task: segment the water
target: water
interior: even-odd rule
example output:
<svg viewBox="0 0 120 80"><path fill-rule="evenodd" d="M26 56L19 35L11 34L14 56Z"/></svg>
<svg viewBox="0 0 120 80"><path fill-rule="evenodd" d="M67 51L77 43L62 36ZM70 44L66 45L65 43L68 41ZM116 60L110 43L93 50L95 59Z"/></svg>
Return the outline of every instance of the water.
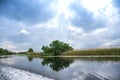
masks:
<svg viewBox="0 0 120 80"><path fill-rule="evenodd" d="M8 58L4 58L0 59L0 80L120 80L120 59L118 58L73 58L75 57L70 58L50 57L39 58L41 57L16 56L15 56Z"/></svg>

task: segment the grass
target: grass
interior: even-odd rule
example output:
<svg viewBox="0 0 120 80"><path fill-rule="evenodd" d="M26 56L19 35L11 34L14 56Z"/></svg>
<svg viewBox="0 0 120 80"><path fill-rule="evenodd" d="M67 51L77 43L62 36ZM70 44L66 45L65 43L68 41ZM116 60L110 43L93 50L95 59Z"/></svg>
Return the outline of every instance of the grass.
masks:
<svg viewBox="0 0 120 80"><path fill-rule="evenodd" d="M103 49L94 49L84 50L80 50L68 51L63 53L62 56L93 56L94 54L94 56L107 55L120 55L120 48L105 48Z"/></svg>

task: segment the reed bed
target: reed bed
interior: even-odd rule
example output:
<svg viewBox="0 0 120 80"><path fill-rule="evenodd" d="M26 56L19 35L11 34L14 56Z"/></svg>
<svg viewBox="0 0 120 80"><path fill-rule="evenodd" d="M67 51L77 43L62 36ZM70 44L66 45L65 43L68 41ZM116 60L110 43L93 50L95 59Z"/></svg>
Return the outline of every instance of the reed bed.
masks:
<svg viewBox="0 0 120 80"><path fill-rule="evenodd" d="M96 49L82 50L77 50L64 52L62 55L65 55L63 56L68 55L74 56L75 54L75 56L79 55L83 56L84 55L120 55L120 48L103 48L105 49L101 48L102 49L98 48L100 49Z"/></svg>

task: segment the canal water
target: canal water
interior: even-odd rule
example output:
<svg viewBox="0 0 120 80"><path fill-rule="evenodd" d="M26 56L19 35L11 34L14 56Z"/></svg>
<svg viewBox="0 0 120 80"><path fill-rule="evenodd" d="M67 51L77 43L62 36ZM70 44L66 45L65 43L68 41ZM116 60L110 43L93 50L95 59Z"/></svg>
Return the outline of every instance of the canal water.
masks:
<svg viewBox="0 0 120 80"><path fill-rule="evenodd" d="M1 58L0 61L0 80L120 80L120 58L111 57L107 58L88 58L70 57L66 58L60 57L41 57L23 56L11 56L13 57Z"/></svg>

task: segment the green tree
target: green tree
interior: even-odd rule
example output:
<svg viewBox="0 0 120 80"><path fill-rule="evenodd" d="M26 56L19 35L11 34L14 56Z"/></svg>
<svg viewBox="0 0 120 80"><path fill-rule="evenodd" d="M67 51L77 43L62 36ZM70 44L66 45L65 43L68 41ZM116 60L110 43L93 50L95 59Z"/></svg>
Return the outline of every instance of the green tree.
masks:
<svg viewBox="0 0 120 80"><path fill-rule="evenodd" d="M51 53L52 51L52 50L50 47L46 46L42 46L42 48L41 48L44 52L45 53Z"/></svg>
<svg viewBox="0 0 120 80"><path fill-rule="evenodd" d="M53 41L49 46L42 46L42 51L43 49L44 53L53 53L55 55L59 55L64 52L69 50L73 50L73 49L69 44L62 42L58 40Z"/></svg>
<svg viewBox="0 0 120 80"><path fill-rule="evenodd" d="M30 49L29 47L28 52L34 52L34 51L31 47Z"/></svg>
<svg viewBox="0 0 120 80"><path fill-rule="evenodd" d="M0 55L8 55L15 54L15 52L12 52L6 49L0 48Z"/></svg>

